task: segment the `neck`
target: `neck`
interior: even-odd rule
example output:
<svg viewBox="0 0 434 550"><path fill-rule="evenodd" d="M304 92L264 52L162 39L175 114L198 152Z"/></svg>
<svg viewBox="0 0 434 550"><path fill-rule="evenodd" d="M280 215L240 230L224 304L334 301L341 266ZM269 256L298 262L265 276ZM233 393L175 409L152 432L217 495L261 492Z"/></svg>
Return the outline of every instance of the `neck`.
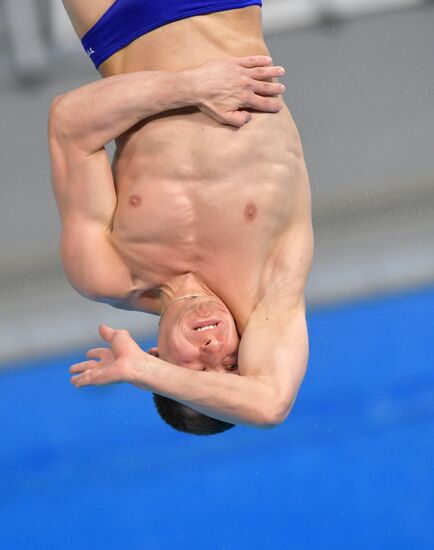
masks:
<svg viewBox="0 0 434 550"><path fill-rule="evenodd" d="M214 293L201 281L196 276L190 273L173 278L160 287L161 307L160 322L168 307L176 301L194 299L198 297L216 297Z"/></svg>
<svg viewBox="0 0 434 550"><path fill-rule="evenodd" d="M170 305L178 301L186 299L195 299L201 296L209 296L206 294L194 293L190 293L175 298L169 301L162 310L160 316L160 320L159 322L160 324L166 311Z"/></svg>

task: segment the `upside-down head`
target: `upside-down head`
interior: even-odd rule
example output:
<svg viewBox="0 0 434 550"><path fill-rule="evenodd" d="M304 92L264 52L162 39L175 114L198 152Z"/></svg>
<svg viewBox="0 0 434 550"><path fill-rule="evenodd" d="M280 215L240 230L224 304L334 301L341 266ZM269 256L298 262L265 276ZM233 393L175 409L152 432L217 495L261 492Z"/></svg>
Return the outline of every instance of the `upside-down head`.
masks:
<svg viewBox="0 0 434 550"><path fill-rule="evenodd" d="M237 356L240 341L234 320L230 312L223 302L217 298L205 296L201 296L194 299L184 300L172 304L165 314L161 321L157 348L153 348L150 352L171 363L195 370L210 371L232 374L238 374ZM205 415L183 404L163 396L154 394L154 402L161 418L177 430L199 435L207 435L219 433L234 427L234 425Z"/></svg>

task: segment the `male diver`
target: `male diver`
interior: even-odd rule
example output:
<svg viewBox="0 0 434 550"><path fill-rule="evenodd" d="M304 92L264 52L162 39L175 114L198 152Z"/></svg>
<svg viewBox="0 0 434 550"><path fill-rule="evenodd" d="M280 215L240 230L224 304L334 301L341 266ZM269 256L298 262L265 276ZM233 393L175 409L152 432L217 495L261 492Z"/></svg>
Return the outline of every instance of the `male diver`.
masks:
<svg viewBox="0 0 434 550"><path fill-rule="evenodd" d="M54 188L62 221L61 252L64 269L72 285L86 297L118 307L161 315L158 346L145 353L126 331L100 326L100 335L111 347L89 350L88 360L70 367L75 387L124 382L152 392L159 414L176 429L197 434L218 433L239 424L270 428L283 422L291 410L307 366L308 350L304 290L312 259L313 241L309 180L299 134L290 113L280 98L284 88L276 80L285 71L273 65L262 36L260 0L167 0L160 2L145 0L64 0L64 5L87 52L104 78L55 98L50 112L49 135ZM103 146L115 138L116 151L112 167Z"/></svg>

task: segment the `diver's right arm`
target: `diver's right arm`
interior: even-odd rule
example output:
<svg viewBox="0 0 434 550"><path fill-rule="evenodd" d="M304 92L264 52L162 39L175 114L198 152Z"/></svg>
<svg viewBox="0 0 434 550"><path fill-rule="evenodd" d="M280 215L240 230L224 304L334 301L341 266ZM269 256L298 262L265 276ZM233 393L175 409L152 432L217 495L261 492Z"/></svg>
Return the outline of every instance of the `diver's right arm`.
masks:
<svg viewBox="0 0 434 550"><path fill-rule="evenodd" d="M251 56L210 61L196 68L177 72L143 71L117 75L88 84L59 96L52 104L52 117L62 138L87 153L94 153L141 121L156 114L177 108L196 106L221 123L240 127L250 119L250 113L241 110L247 108L267 112L278 112L283 104L278 97L284 90L281 84L269 80L282 74L282 68L273 66L270 58L263 56Z"/></svg>
<svg viewBox="0 0 434 550"><path fill-rule="evenodd" d="M111 241L111 228L117 200L112 172L109 160L104 148L92 153L83 151L73 140L69 140L62 127L62 118L56 115L57 104L55 99L50 115L49 124L49 142L53 187L62 223L61 238L61 254L64 270L72 286L85 297L98 301L102 301L121 306L132 294L135 290L130 272L118 254Z"/></svg>

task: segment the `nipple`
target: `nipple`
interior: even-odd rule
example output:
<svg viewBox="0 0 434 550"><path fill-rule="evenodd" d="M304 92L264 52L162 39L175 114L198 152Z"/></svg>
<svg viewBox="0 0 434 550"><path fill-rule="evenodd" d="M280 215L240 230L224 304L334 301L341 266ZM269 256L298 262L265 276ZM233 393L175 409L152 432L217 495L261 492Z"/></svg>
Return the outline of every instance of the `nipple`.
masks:
<svg viewBox="0 0 434 550"><path fill-rule="evenodd" d="M245 214L246 218L250 221L254 219L256 216L257 212L257 208L255 204L256 203L250 202L246 205L245 210Z"/></svg>
<svg viewBox="0 0 434 550"><path fill-rule="evenodd" d="M140 205L141 203L141 198L137 195L132 195L129 197L129 201L130 205L136 207Z"/></svg>

